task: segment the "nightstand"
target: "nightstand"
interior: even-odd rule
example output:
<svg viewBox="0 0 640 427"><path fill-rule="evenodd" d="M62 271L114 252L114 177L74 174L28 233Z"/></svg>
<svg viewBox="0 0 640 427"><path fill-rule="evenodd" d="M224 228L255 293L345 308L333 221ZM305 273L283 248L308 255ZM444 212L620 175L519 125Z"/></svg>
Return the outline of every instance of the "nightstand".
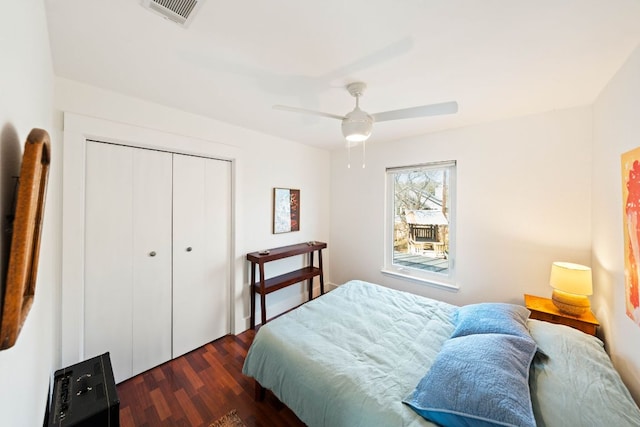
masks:
<svg viewBox="0 0 640 427"><path fill-rule="evenodd" d="M560 312L551 299L525 294L524 297L526 308L531 311L530 318L568 326L572 327L588 334L595 336L597 327L599 323L591 311L579 316L574 316Z"/></svg>

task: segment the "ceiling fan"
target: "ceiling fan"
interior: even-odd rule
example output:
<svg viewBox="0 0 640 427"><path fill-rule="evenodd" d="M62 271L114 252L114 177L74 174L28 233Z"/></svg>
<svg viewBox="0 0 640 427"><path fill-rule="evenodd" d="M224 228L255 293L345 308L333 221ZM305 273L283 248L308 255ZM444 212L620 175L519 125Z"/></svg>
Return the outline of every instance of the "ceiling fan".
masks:
<svg viewBox="0 0 640 427"><path fill-rule="evenodd" d="M294 107L278 105L273 106L274 109L296 112L338 119L342 121L342 132L348 143L354 143L366 141L370 136L374 122L380 122L385 121L456 113L458 110L458 104L454 101L420 106L371 114L369 114L359 108L359 99L363 94L366 88L366 84L362 82L354 82L347 85L346 88L351 95L356 98L355 109L345 115L339 115Z"/></svg>

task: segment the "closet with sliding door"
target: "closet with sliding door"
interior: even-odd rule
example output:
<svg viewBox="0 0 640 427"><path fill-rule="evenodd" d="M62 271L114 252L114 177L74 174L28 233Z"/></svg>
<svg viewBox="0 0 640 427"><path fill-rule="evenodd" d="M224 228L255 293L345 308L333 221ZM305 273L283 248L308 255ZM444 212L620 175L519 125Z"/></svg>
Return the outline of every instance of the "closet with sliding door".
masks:
<svg viewBox="0 0 640 427"><path fill-rule="evenodd" d="M116 382L120 382L171 359L186 353L230 332L230 245L231 167L228 161L152 150L87 140L86 151L85 199L84 352L87 358L105 352L110 352Z"/></svg>

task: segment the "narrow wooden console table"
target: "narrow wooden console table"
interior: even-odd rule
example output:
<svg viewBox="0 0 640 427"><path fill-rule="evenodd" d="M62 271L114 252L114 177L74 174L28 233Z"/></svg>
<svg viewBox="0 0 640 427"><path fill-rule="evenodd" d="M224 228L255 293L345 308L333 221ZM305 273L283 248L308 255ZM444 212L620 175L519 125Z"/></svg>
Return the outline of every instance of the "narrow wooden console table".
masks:
<svg viewBox="0 0 640 427"><path fill-rule="evenodd" d="M314 241L270 249L265 252L256 252L248 253L246 257L251 263L251 318L250 325L251 329L255 329L256 292L260 294L261 300L261 315L262 325L267 324L266 309L266 295L283 288L303 281L308 279L308 288L309 300L313 299L313 278L319 276L321 294L324 294L323 266L322 261L322 249L328 247L326 243ZM270 278L265 280L264 264L268 262L299 255L309 253L309 261L307 267ZM314 267L314 254L317 250L318 254L318 267ZM259 270L259 282L256 282L256 266Z"/></svg>

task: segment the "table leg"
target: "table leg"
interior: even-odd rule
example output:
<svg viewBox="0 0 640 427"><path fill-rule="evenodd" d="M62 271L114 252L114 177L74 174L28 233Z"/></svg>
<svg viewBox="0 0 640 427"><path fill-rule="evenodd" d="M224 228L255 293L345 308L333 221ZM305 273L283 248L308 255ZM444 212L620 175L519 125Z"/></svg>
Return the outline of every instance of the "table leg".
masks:
<svg viewBox="0 0 640 427"><path fill-rule="evenodd" d="M256 291L255 286L256 285L255 278L255 264L251 262L251 273L250 296L251 307L250 324L250 328L255 330L255 295Z"/></svg>
<svg viewBox="0 0 640 427"><path fill-rule="evenodd" d="M320 281L320 292L322 296L324 293L324 287L323 270L322 253L322 249L318 250L318 257L320 273L319 279Z"/></svg>
<svg viewBox="0 0 640 427"><path fill-rule="evenodd" d="M313 278L308 279L308 299L309 301L313 299ZM314 266L314 251L309 252L309 266L312 267Z"/></svg>
<svg viewBox="0 0 640 427"><path fill-rule="evenodd" d="M264 265L261 263L259 264L260 280L261 305L261 317L262 321L261 325L263 326L267 323L266 310L266 299L265 284L265 280Z"/></svg>

